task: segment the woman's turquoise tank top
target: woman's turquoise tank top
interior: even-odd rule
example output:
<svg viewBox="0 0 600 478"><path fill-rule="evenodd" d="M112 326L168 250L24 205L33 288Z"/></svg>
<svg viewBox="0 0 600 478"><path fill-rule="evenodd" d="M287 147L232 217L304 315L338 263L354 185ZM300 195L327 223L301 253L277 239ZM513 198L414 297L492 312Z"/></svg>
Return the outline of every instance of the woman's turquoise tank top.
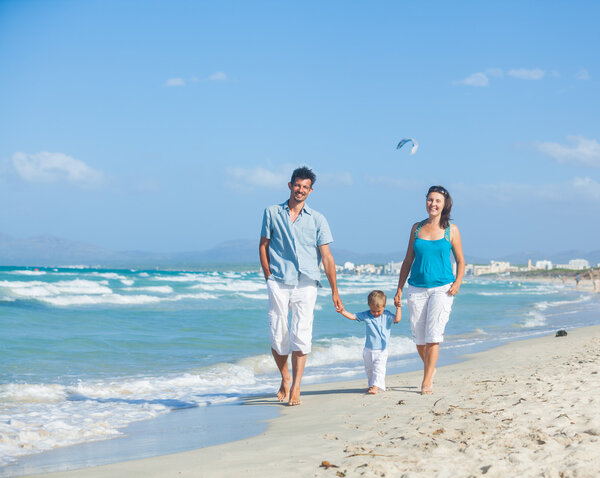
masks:
<svg viewBox="0 0 600 478"><path fill-rule="evenodd" d="M415 256L408 281L409 284L416 287L427 288L442 286L454 282L455 278L453 273L450 255L451 250L450 233L450 224L445 230L444 238L437 240L426 240L418 238L419 230L426 221L422 221L415 230L415 238L413 246Z"/></svg>

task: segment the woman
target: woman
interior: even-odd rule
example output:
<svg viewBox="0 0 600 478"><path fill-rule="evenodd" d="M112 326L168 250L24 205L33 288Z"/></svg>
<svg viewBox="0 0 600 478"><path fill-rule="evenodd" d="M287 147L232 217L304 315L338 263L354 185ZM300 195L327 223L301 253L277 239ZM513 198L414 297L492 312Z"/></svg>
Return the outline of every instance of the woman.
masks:
<svg viewBox="0 0 600 478"><path fill-rule="evenodd" d="M446 189L440 186L431 186L426 197L426 208L429 218L414 224L411 230L407 252L401 268L397 292L394 301L396 307L401 307L402 290L409 275L407 291L407 299L409 307L411 331L419 354L424 364L424 373L421 388L421 394L433 394L433 378L439 354L439 343L443 341L443 333L450 314L454 296L458 293L464 274L465 266L460 235L457 225L449 223L452 204L452 199ZM454 255L457 267L454 277L450 256L451 249Z"/></svg>

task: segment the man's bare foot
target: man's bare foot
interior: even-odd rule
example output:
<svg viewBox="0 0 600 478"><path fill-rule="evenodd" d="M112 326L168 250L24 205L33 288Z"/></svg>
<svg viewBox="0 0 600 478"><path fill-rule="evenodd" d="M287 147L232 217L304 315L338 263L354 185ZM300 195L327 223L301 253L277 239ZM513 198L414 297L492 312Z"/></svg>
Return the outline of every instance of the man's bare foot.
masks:
<svg viewBox="0 0 600 478"><path fill-rule="evenodd" d="M284 401L288 400L289 396L291 377L289 376L286 378L282 378L281 385L279 391L277 392L277 396L280 402L284 402Z"/></svg>
<svg viewBox="0 0 600 478"><path fill-rule="evenodd" d="M378 387L376 386L371 386L367 391L368 394L377 394L379 391Z"/></svg>
<svg viewBox="0 0 600 478"><path fill-rule="evenodd" d="M293 390L290 392L290 396L288 404L290 406L296 406L301 404L302 403L300 399L300 391L298 390Z"/></svg>

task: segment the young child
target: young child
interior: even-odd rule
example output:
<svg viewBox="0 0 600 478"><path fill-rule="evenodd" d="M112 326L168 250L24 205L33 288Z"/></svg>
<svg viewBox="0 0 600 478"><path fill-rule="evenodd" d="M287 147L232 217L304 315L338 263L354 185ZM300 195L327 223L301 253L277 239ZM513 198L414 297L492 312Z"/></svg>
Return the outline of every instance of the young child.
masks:
<svg viewBox="0 0 600 478"><path fill-rule="evenodd" d="M363 354L368 381L368 388L367 393L372 394L377 394L379 390L385 391L385 380L387 357L388 357L387 344L390 338L392 322L397 324L401 319L401 309L398 307L395 315L385 309L386 301L386 297L385 293L379 290L373 290L368 297L368 302L369 310L355 314L349 312L342 308L339 313L351 320L364 321L366 325L366 339Z"/></svg>

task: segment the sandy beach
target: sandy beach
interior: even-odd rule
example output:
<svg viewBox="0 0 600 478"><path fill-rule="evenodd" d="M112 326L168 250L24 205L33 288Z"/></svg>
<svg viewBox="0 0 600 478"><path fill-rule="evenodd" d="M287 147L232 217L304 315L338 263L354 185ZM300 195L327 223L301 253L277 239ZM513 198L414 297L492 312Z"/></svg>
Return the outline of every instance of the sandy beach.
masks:
<svg viewBox="0 0 600 478"><path fill-rule="evenodd" d="M600 388L600 326L571 330L566 337L551 336L512 343L471 356L465 362L439 368L433 396L421 396L418 392L420 373L413 372L388 377L388 391L375 396L364 395L364 380L317 385L304 388L301 407L285 407L271 397L258 397L248 400L246 406L266 405L280 408L281 415L271 421L266 433L244 440L182 453L85 469L35 476L75 478L144 476L151 477L313 476L318 477L341 476L491 476L595 477L600 473L600 399L597 392Z"/></svg>

